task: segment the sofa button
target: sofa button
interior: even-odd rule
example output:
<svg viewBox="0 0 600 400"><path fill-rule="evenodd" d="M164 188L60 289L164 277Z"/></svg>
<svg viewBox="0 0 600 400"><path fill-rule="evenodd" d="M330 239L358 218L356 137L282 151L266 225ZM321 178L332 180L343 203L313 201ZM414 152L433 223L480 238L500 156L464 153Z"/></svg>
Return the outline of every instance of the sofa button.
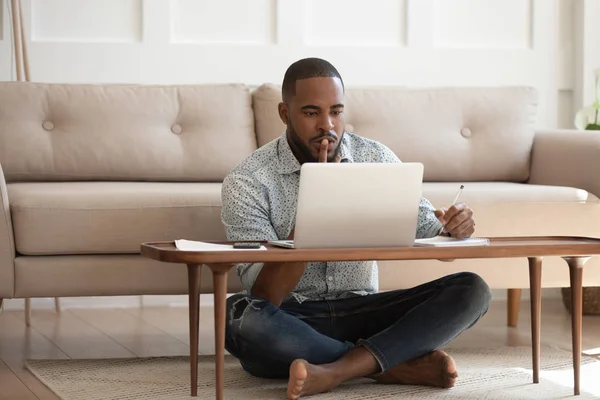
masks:
<svg viewBox="0 0 600 400"><path fill-rule="evenodd" d="M181 125L177 124L175 124L171 127L171 131L175 134L180 134L182 132L182 128Z"/></svg>
<svg viewBox="0 0 600 400"><path fill-rule="evenodd" d="M54 128L54 124L50 121L44 121L42 124L43 129L50 131Z"/></svg>
<svg viewBox="0 0 600 400"><path fill-rule="evenodd" d="M460 132L463 137L468 138L472 136L472 133L470 129L468 128L462 128Z"/></svg>

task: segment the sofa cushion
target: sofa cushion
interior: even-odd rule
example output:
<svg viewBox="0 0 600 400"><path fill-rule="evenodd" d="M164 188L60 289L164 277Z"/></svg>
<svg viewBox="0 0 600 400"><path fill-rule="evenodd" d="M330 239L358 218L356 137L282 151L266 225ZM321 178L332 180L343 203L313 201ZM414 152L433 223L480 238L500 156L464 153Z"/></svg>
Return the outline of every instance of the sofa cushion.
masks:
<svg viewBox="0 0 600 400"><path fill-rule="evenodd" d="M221 181L228 172L257 148L249 89L242 84L184 85L177 86L50 84L18 82L2 82L0 86L0 159L7 181L73 181L77 180L132 181Z"/></svg>
<svg viewBox="0 0 600 400"><path fill-rule="evenodd" d="M598 232L597 222L600 218L600 201L596 196L584 190L568 187L523 184L504 182L467 182L458 202L464 202L473 209L476 226L475 235L491 237L496 236L532 236L567 235L596 237ZM437 183L424 183L423 194L436 208L449 207L461 183L435 182Z"/></svg>
<svg viewBox="0 0 600 400"><path fill-rule="evenodd" d="M28 255L75 254L138 253L142 242L184 238L194 240L227 240L221 221L220 183L169 183L79 182L47 183L14 183L7 185L13 222L16 248L19 253ZM600 217L600 203L596 197L582 190L571 188L509 183L470 183L465 185L461 199L475 210L477 234L489 236L569 234L594 235L596 222ZM448 207L454 198L460 183L425 183L424 194L436 207Z"/></svg>
<svg viewBox="0 0 600 400"><path fill-rule="evenodd" d="M196 183L88 182L39 183L12 183L8 185L9 202L12 215L17 252L28 255L61 254L139 253L141 242L168 240L184 238L195 240L226 240L220 217L220 183Z"/></svg>
<svg viewBox="0 0 600 400"><path fill-rule="evenodd" d="M574 203L597 202L598 198L585 190L569 187L523 184L508 182L471 182L465 184L458 201L470 204L527 203L542 203L546 202L557 203ZM457 182L426 182L423 186L423 195L439 207L448 207L454 199L461 184Z"/></svg>
<svg viewBox="0 0 600 400"><path fill-rule="evenodd" d="M346 123L352 126L356 134L380 141L388 146L404 162L417 161L425 164L424 181L495 181L524 182L529 178L530 156L534 134L537 104L537 93L533 88L525 87L408 89L404 88L375 88L369 89L346 87ZM278 118L277 105L281 100L280 86L266 83L252 92L258 145L262 146L282 133L286 128Z"/></svg>

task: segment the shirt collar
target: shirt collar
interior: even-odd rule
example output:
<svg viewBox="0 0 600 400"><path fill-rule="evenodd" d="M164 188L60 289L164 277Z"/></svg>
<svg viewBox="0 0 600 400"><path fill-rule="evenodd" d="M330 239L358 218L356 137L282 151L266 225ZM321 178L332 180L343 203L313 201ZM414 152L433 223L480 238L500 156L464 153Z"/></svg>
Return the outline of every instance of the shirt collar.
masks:
<svg viewBox="0 0 600 400"><path fill-rule="evenodd" d="M285 132L279 139L278 148L278 170L279 174L291 174L300 171L301 166L291 149ZM347 146L347 134L344 134L340 146L341 146L340 150L341 162L353 162L350 152Z"/></svg>

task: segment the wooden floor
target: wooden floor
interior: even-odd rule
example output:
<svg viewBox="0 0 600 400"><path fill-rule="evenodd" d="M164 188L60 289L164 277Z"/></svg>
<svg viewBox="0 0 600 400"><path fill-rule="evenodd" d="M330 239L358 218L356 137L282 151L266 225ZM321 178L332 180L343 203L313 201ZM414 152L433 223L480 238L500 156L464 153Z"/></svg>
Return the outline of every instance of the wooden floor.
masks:
<svg viewBox="0 0 600 400"><path fill-rule="evenodd" d="M23 368L23 360L29 358L65 359L162 356L167 355L188 355L189 347L187 307L146 307L126 309L70 309L57 313L52 310L33 310L31 329L26 329L24 313L20 311L5 311L0 313L0 400L58 399L55 395ZM473 328L456 339L462 345L484 345L494 346L530 344L529 306L526 301L522 305L518 328L506 328L506 302L493 302L490 312ZM543 302L542 331L542 342L570 349L571 344L570 327L570 317L558 299ZM600 356L600 316L585 316L583 330L583 349ZM210 306L204 306L201 311L200 352L204 354L214 354L214 340L212 331L213 311Z"/></svg>

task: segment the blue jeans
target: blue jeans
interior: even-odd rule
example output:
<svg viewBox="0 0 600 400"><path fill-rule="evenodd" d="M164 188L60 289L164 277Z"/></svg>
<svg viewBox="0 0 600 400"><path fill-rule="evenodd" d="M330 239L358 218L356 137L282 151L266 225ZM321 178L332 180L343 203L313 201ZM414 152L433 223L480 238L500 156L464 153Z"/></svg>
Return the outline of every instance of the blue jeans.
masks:
<svg viewBox="0 0 600 400"><path fill-rule="evenodd" d="M312 364L322 364L334 362L355 346L362 346L371 352L380 365L380 372L444 346L465 330L471 327L487 312L491 298L489 287L477 274L464 272L446 276L413 288L386 292L333 301L307 301L300 303L294 300L285 302L278 307L261 298L240 294L229 297L227 303L226 338L226 350L239 360L244 370L253 375L264 378L288 378L289 367L293 360L301 358Z"/></svg>

